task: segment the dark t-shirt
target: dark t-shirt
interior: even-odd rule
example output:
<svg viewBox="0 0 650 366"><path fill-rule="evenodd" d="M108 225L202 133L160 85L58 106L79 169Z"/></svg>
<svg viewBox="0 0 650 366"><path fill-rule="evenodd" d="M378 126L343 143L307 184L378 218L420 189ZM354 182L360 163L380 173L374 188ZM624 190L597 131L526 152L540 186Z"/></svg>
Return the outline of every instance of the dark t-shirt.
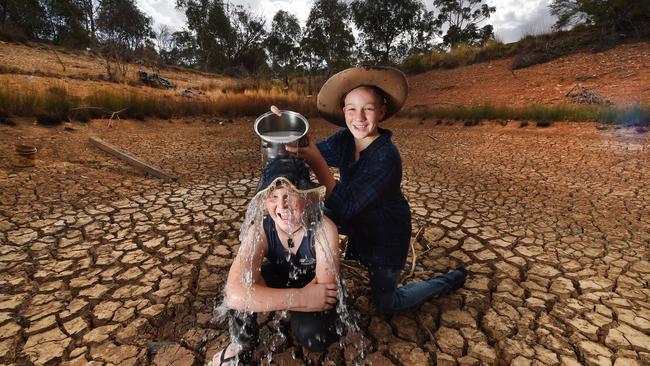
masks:
<svg viewBox="0 0 650 366"><path fill-rule="evenodd" d="M365 265L377 265L403 268L408 253L411 230L410 208L401 190L402 164L398 149L391 141L392 131L379 128L380 136L361 152L359 160L355 162L355 152L354 137L348 129L339 131L324 141L318 143L317 147L329 165L340 168L340 176L331 195L325 202L326 207L333 212L333 220L349 238L346 258L358 260Z"/></svg>

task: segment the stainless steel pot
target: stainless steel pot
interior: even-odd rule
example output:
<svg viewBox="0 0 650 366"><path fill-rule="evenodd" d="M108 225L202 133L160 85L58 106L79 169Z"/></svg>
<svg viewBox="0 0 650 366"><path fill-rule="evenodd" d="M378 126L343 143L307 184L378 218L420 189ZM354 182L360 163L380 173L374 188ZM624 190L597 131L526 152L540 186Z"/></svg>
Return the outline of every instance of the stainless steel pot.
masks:
<svg viewBox="0 0 650 366"><path fill-rule="evenodd" d="M254 124L255 133L261 138L261 151L263 164L272 159L280 155L288 155L284 145L297 146L307 146L307 133L309 129L309 124L306 118L300 114L292 111L283 110L281 116L268 112L258 117Z"/></svg>

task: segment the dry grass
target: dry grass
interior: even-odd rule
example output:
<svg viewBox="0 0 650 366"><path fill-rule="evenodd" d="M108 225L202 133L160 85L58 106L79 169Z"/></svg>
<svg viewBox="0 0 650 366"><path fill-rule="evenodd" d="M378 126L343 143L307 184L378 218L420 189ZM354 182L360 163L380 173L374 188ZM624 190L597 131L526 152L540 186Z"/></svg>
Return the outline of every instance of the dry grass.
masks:
<svg viewBox="0 0 650 366"><path fill-rule="evenodd" d="M164 118L175 116L219 115L236 116L255 116L268 111L270 105L274 104L281 107L297 111L308 116L316 116L315 99L299 95L295 92L281 93L270 91L246 91L242 93L226 92L212 98L187 98L179 96L159 95L146 95L142 93L117 93L105 90L99 90L84 97L79 97L72 94L64 87L52 87L46 90L38 90L28 84L18 88L6 85L0 89L0 113L15 116L35 116L39 114L66 115L79 119L104 117L116 111L121 111L120 116L130 118L145 116L154 116Z"/></svg>
<svg viewBox="0 0 650 366"><path fill-rule="evenodd" d="M522 108L497 107L486 104L467 107L463 106L452 108L431 109L423 108L399 112L402 116L422 118L437 118L463 120L466 127L477 125L479 120L519 120L536 121L538 127L549 127L553 121L598 122L628 126L636 126L643 127L650 126L650 106L637 105L623 108L616 107L598 108L574 106L543 106L539 105Z"/></svg>

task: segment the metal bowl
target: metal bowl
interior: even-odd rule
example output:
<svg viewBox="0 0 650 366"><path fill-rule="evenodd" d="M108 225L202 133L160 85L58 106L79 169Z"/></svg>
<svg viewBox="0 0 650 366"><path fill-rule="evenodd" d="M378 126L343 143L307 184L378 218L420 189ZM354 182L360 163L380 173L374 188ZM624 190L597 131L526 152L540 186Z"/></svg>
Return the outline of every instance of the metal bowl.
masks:
<svg viewBox="0 0 650 366"><path fill-rule="evenodd" d="M307 140L306 136L309 129L309 124L306 118L300 114L292 111L282 110L282 116L277 115L272 112L268 112L258 117L254 124L255 133L259 136L262 141L261 145L262 159L264 163L269 160L281 155L287 155L288 153L285 148L286 143L295 146L306 146Z"/></svg>

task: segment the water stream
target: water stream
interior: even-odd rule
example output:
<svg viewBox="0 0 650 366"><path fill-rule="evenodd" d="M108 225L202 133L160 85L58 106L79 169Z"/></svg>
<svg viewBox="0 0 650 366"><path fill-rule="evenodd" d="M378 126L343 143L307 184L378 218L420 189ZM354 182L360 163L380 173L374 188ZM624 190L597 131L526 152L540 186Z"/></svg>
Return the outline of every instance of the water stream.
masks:
<svg viewBox="0 0 650 366"><path fill-rule="evenodd" d="M263 233L263 221L266 213L266 201L272 189L258 193L249 203L239 237L241 243L238 255L244 262L245 273L242 279L242 285L246 290L246 297L250 297L253 293L253 275L254 271L252 257L260 243L260 238ZM289 210L289 233L301 228L312 228L315 233L315 251L321 250L324 255L328 268L338 268L334 261L336 257L331 248L323 229L323 197L318 193L299 193L289 188L290 193L305 201L302 213ZM339 271L335 276L338 284L336 311L338 315L335 326L336 332L339 337L339 344L345 353L354 355L354 364L368 364L364 360L367 352L366 345L350 341L351 337L346 337L361 331L357 325L358 314L346 304L347 293L344 280ZM271 332L260 332L259 342L258 346L270 351L260 362L264 365L270 364L273 359L273 353L284 350L288 341L283 329L282 324L289 315L289 311L274 311L266 324ZM221 302L215 310L217 317L227 321L227 313L228 309L225 304ZM294 267L294 271L290 272L290 278L294 280L302 274L298 268ZM238 339L239 334L230 334L231 341ZM287 301L290 305L295 300L288 296ZM292 215L300 214L300 218L295 220ZM287 252L287 256L291 257L291 253ZM295 244L300 245L299 241Z"/></svg>

